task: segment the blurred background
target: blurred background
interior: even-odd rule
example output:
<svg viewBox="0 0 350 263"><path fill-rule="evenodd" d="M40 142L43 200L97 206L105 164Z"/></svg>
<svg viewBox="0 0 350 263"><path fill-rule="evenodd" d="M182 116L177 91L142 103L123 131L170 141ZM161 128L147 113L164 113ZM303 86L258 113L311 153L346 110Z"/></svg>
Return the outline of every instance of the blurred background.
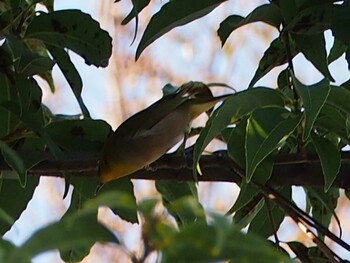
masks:
<svg viewBox="0 0 350 263"><path fill-rule="evenodd" d="M254 23L234 32L222 48L216 32L221 21L232 14L246 15L259 5L268 2L255 0L245 1L228 1L224 3L207 16L189 24L173 30L157 40L146 49L137 62L135 62L135 53L137 45L150 18L165 2L155 0L140 14L136 40L132 45L135 31L135 20L122 27L121 22L132 8L131 1L124 0L116 3L110 0L99 1L93 0L55 1L55 10L64 9L79 9L89 14L98 21L103 29L107 30L113 39L113 54L107 68L97 68L85 65L83 60L72 52L70 54L83 79L83 98L93 118L106 120L114 129L126 118L151 104L162 96L162 88L167 82L177 86L192 80L201 81L205 83L216 82L225 83L239 90L246 89L255 72L260 59L271 41L279 35L276 29L262 23ZM21 244L37 229L59 219L64 213L69 205L69 196L62 201L64 184L62 179L42 177L33 199L20 219L5 236L16 244ZM207 211L225 213L232 205L240 190L236 185L228 183L199 183L199 199ZM55 93L51 93L48 87L43 90L43 101L55 114L79 114L80 110L71 90L58 68L54 67L54 76L56 87ZM140 227L123 221L106 209L100 209L99 218L119 235L128 250L137 254L142 249ZM102 262L129 262L126 253L118 247L106 244L96 244L88 257L84 259L83 263ZM312 84L323 78L302 55L298 55L294 60L297 77L306 84ZM311 244L305 235L287 218L278 233L281 241L296 240L303 241L307 244ZM158 195L154 187L154 182L140 180L134 181L136 197L140 200ZM338 85L350 78L344 57L331 64L330 69ZM337 212L344 226L343 238L350 241L350 230L346 218L350 205L349 200L343 196L339 199ZM258 82L256 86L276 87L277 75L285 65L275 69ZM33 262L37 263L46 262L56 263L61 262L58 252L49 252L36 257ZM293 195L300 207L305 207L305 195L301 188L293 187ZM332 44L331 33L327 32L328 51ZM205 115L193 125L205 125ZM231 92L222 88L217 88L214 93ZM211 149L226 146L215 144ZM340 250L340 255L346 256L346 252ZM333 230L337 233L339 229L334 225ZM155 262L152 258L148 262Z"/></svg>

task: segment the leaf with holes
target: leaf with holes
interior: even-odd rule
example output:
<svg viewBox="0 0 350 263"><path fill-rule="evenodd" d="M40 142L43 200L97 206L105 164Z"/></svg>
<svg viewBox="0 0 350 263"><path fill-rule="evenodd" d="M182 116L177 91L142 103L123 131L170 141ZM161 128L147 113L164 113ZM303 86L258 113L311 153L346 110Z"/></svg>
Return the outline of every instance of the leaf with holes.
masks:
<svg viewBox="0 0 350 263"><path fill-rule="evenodd" d="M269 72L274 68L278 66L282 65L286 63L299 53L296 46L294 41L290 37L289 42L290 50L290 54L288 54L285 44L281 41L280 37L279 37L272 41L269 47L265 52L259 63L259 65L250 83L249 82L249 87L253 87L255 83Z"/></svg>
<svg viewBox="0 0 350 263"><path fill-rule="evenodd" d="M331 4L327 3L325 4L321 4L310 7L303 10L298 13L287 26L284 30L289 31L296 34L301 34L304 36L307 34L317 34L322 33L326 30L330 28L332 23L332 15L333 9Z"/></svg>
<svg viewBox="0 0 350 263"><path fill-rule="evenodd" d="M82 57L88 65L92 64L98 67L106 67L112 50L111 38L107 32L101 29L98 23L89 15L84 13L79 10L62 10L49 13L41 13L32 20L27 29L25 36L25 38L38 39L44 42L59 48L67 48L73 51Z"/></svg>

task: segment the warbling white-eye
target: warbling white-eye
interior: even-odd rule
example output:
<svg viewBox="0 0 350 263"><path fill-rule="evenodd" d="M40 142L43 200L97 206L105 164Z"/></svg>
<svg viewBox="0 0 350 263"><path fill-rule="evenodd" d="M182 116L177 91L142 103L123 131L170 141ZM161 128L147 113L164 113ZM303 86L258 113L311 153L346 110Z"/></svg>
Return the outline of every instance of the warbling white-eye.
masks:
<svg viewBox="0 0 350 263"><path fill-rule="evenodd" d="M199 82L190 82L181 86L176 92L166 95L145 109L132 116L122 123L107 140L103 149L102 156L99 165L99 175L101 183L104 184L108 182L130 174L152 163L181 141L189 127L192 120L213 107L217 102L225 100L229 95L214 97L206 84Z"/></svg>

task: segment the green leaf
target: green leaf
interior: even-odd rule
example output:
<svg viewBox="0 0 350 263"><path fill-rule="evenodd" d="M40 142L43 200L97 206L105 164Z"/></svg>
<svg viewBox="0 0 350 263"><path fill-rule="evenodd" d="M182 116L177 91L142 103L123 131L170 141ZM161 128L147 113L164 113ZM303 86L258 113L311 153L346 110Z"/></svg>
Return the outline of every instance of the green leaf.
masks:
<svg viewBox="0 0 350 263"><path fill-rule="evenodd" d="M284 212L273 202L270 200L265 200L265 201L265 205L259 211L252 221L251 221L250 225L248 229L248 233L252 232L264 238L268 238L269 237L278 231L279 227L283 220L285 216ZM284 189L283 193L289 201L291 198L291 187ZM268 205L266 202L270 202Z"/></svg>
<svg viewBox="0 0 350 263"><path fill-rule="evenodd" d="M350 102L349 104L350 98L350 90L347 89L343 87L331 86L330 87L330 92L326 102L329 105L340 110L341 111L345 113L350 114Z"/></svg>
<svg viewBox="0 0 350 263"><path fill-rule="evenodd" d="M0 104L0 106L13 114L18 118L29 128L38 134L41 138L47 145L55 157L58 158L62 156L62 152L52 140L48 134L45 130L44 125L44 120L42 112L41 103L41 89L33 78L28 79L22 76L18 75L16 79L16 82L14 87L18 93L18 97L13 99L12 101L6 101Z"/></svg>
<svg viewBox="0 0 350 263"><path fill-rule="evenodd" d="M75 215L68 216L55 223L53 223L37 231L20 247L20 251L11 257L19 260L16 262L22 262L22 259L28 259L43 252L55 249L66 250L73 246L86 246L96 242L108 242L119 243L119 241L113 233L97 221L96 215L92 214L73 214Z"/></svg>
<svg viewBox="0 0 350 263"><path fill-rule="evenodd" d="M13 132L13 130L17 128L20 122L19 118L10 111L7 109L3 107L1 107L1 104L6 103L10 101L18 99L18 95L16 91L16 89L9 78L5 75L1 73L0 74L0 118L1 122L0 129L0 137L4 137Z"/></svg>
<svg viewBox="0 0 350 263"><path fill-rule="evenodd" d="M68 54L65 50L51 45L47 45L47 47L53 57L57 63L58 66L65 77L75 96L77 100L81 110L83 114L86 118L90 118L90 113L85 105L81 96L82 88L83 84L80 76L79 73L72 62Z"/></svg>
<svg viewBox="0 0 350 263"><path fill-rule="evenodd" d="M144 49L148 46L153 42L172 29L179 26L184 25L206 15L212 11L223 2L226 0L208 0L194 1L189 4L187 0L174 0L170 1L163 5L159 12L152 16L152 17L144 32L136 51L136 60L139 58Z"/></svg>
<svg viewBox="0 0 350 263"><path fill-rule="evenodd" d="M339 188L330 188L326 194L323 189L314 187L303 187L306 191L307 201L311 205L312 209L312 215L314 219L315 219L324 226L328 228L330 224L332 218L334 215L340 228L339 220L335 213L335 209L337 206L339 195ZM317 234L324 239L322 232ZM341 228L340 231L341 233Z"/></svg>
<svg viewBox="0 0 350 263"><path fill-rule="evenodd" d="M262 197L264 196L261 194L259 195L250 195L255 198L253 198L243 206L240 207L234 214L232 220L233 223L241 228L246 228L244 227L248 226L265 204L265 200ZM254 191L257 191L256 187Z"/></svg>
<svg viewBox="0 0 350 263"><path fill-rule="evenodd" d="M294 76L293 79L294 85L303 102L304 109L305 113L305 125L303 133L303 139L305 142L308 138L313 128L314 123L326 101L330 93L330 88L329 81L325 79L311 86L307 86L303 84Z"/></svg>
<svg viewBox="0 0 350 263"><path fill-rule="evenodd" d="M86 64L105 67L108 65L108 61L111 54L112 47L111 42L112 40L108 33L100 28L99 23L92 19L90 15L84 13L79 10L61 10L48 13L41 13L32 20L27 29L25 36L25 38L39 39L45 43L52 45L59 48L67 48L73 51L79 55L84 59Z"/></svg>
<svg viewBox="0 0 350 263"><path fill-rule="evenodd" d="M308 247L307 247L303 244L299 242L293 241L287 243L290 248L296 255L301 262L308 263L312 263L315 261L312 261L308 254Z"/></svg>
<svg viewBox="0 0 350 263"><path fill-rule="evenodd" d="M267 108L263 109L256 109L248 120L247 129L245 149L246 153L246 178L248 183L251 180L258 165L275 150L278 149L293 132L301 120L301 117L282 119L282 114L288 113L285 110L273 108Z"/></svg>
<svg viewBox="0 0 350 263"><path fill-rule="evenodd" d="M216 136L228 125L233 121L234 122L253 111L254 109L272 106L279 107L283 107L284 103L281 94L276 90L265 88L256 88L238 92L231 96L216 110L212 114L205 127L201 132L199 137L196 142L194 150L194 168L195 168L200 158L201 154L212 139Z"/></svg>
<svg viewBox="0 0 350 263"><path fill-rule="evenodd" d="M157 208L159 204L159 199L146 199L141 201L139 205L139 211L143 219L143 230L142 234L143 238L147 241L150 246L158 251L164 247L164 246L169 245L169 237L173 236L178 230L173 223L168 220L164 215L160 215Z"/></svg>
<svg viewBox="0 0 350 263"><path fill-rule="evenodd" d="M111 131L111 128L107 122L100 120L96 120L87 119L83 120L66 120L56 121L51 123L45 128L50 137L59 145L63 148L70 151L78 150L81 151L86 151L101 150L104 143L106 139Z"/></svg>
<svg viewBox="0 0 350 263"><path fill-rule="evenodd" d="M122 25L126 25L128 23L134 18L149 4L151 0L139 0L137 1L132 1L133 3L133 7L129 14L123 19L121 23Z"/></svg>
<svg viewBox="0 0 350 263"><path fill-rule="evenodd" d="M334 41L333 45L328 56L328 64L330 64L335 61L339 58L347 51L348 47L348 46L342 43L342 42L335 38Z"/></svg>
<svg viewBox="0 0 350 263"><path fill-rule="evenodd" d="M350 142L347 138L349 138L348 123L347 125L348 120L347 115L342 112L336 108L331 106L327 104L325 104L322 109L318 117L315 122L314 127L324 129L327 133L327 134L331 133L335 133L337 136L337 143L339 139L340 138L346 142Z"/></svg>
<svg viewBox="0 0 350 263"><path fill-rule="evenodd" d="M328 65L325 39L323 33L318 34L310 35L300 35L294 34L293 37L296 43L297 47L310 62L327 78L332 81L334 81L328 68Z"/></svg>
<svg viewBox="0 0 350 263"><path fill-rule="evenodd" d="M227 144L227 148L229 156L237 165L243 169L245 169L245 163L246 165L245 156L245 145L246 133L247 119L245 118L239 122L235 127L231 129L231 131Z"/></svg>
<svg viewBox="0 0 350 263"><path fill-rule="evenodd" d="M303 10L298 13L287 26L284 30L289 31L296 34L302 34L304 38L304 36L308 34L317 34L322 33L330 28L332 23L332 5L328 3L324 4L321 4L310 7Z"/></svg>
<svg viewBox="0 0 350 263"><path fill-rule="evenodd" d="M0 241L0 262L13 263L18 263L15 261L10 261L11 254L12 255L18 253L19 250L13 243L1 238ZM29 260L22 260L21 263L28 263L32 262L28 259Z"/></svg>
<svg viewBox="0 0 350 263"><path fill-rule="evenodd" d="M63 215L63 219L67 217L71 216L82 211L85 203L95 197L96 189L99 182L98 178L84 178L86 177L78 178L72 178L70 182L74 187L69 207L65 214ZM89 244L79 245L73 245L68 249L64 249L60 250L60 255L62 259L66 262L77 262L83 260L89 253L91 248L94 244L94 241ZM91 218L97 218L98 211L98 207L96 207L95 212L91 209Z"/></svg>
<svg viewBox="0 0 350 263"><path fill-rule="evenodd" d="M247 180L242 180L241 184L240 185L240 191L236 201L227 213L227 214L231 214L240 210L243 209L243 211L247 211L244 208L252 204L259 192L259 189L255 186L253 184L247 183ZM251 207L247 209L250 211ZM261 164L264 165L264 164L265 163Z"/></svg>
<svg viewBox="0 0 350 263"><path fill-rule="evenodd" d="M6 37L6 40L4 44L7 50L11 53L14 63L15 69L18 74L22 74L26 76L31 76L37 74L46 72L51 70L55 63L47 56L43 56L33 52L25 45L23 41L21 41L13 37Z"/></svg>
<svg viewBox="0 0 350 263"><path fill-rule="evenodd" d="M214 262L231 260L237 262L255 262L258 257L260 263L287 262L291 261L269 246L261 239L251 234L245 235L238 229L230 223L228 219L218 215L216 215L208 226L203 220L184 227L179 233L167 237L168 241L161 251L162 255L162 262Z"/></svg>
<svg viewBox="0 0 350 263"><path fill-rule="evenodd" d="M0 140L0 145L1 153L3 156L7 164L18 174L19 178L19 182L22 187L25 187L27 182L27 175L26 171L27 169L24 162L21 157L17 154L17 152L4 142Z"/></svg>
<svg viewBox="0 0 350 263"><path fill-rule="evenodd" d="M329 190L337 176L339 172L341 164L341 156L339 150L330 141L315 134L311 134L311 137L313 144L320 159L323 172L324 176L324 189L326 193Z"/></svg>
<svg viewBox="0 0 350 263"><path fill-rule="evenodd" d="M255 74L250 83L249 86L250 87L254 86L256 82L264 76L274 68L278 66L282 65L286 63L299 53L296 46L294 41L290 37L289 41L290 49L290 54L287 53L286 47L284 42L282 42L280 37L273 40L267 50L265 51L263 56L259 63L259 65L255 73Z"/></svg>
<svg viewBox="0 0 350 263"><path fill-rule="evenodd" d="M31 200L35 190L39 182L39 177L28 177L26 186L25 188L21 187L17 180L9 179L3 179L0 192L0 231L1 235L5 234L12 226L14 222L18 219L27 206L29 201Z"/></svg>
<svg viewBox="0 0 350 263"><path fill-rule="evenodd" d="M345 1L340 5L335 5L333 10L333 14L332 21L333 21L332 28L332 32L336 39L340 40L341 41L348 46L350 45L350 35L348 31L348 26L350 22L350 7L349 2Z"/></svg>
<svg viewBox="0 0 350 263"><path fill-rule="evenodd" d="M97 198L87 201L84 209L94 209L99 206L106 206L110 208L114 213L123 219L129 222L134 223L138 223L137 210L137 205L133 190L133 185L129 178L121 178L120 179L112 181L102 186L98 194Z"/></svg>
<svg viewBox="0 0 350 263"><path fill-rule="evenodd" d="M198 199L198 195L196 185L194 182L178 182L160 181L156 181L156 188L159 193L161 193L164 206L168 209L169 213L174 216L179 226L187 225L194 222L198 220L205 220L205 213L203 208Z"/></svg>
<svg viewBox="0 0 350 263"><path fill-rule="evenodd" d="M242 181L240 185L240 192L235 203L234 204L230 209L228 212L230 214L243 208L249 204L250 203L257 197L260 192L260 189L253 184L249 183L245 180L242 179ZM254 173L254 181L259 183L261 184L265 184L272 174L274 161L273 162L272 158L267 158L261 162L257 167Z"/></svg>
<svg viewBox="0 0 350 263"><path fill-rule="evenodd" d="M291 22L291 21L296 15L298 11L297 2L298 1L284 1L274 0L273 3L277 5L280 9L283 17L283 19L287 24Z"/></svg>
<svg viewBox="0 0 350 263"><path fill-rule="evenodd" d="M266 4L259 6L251 12L248 16L244 17L237 15L232 15L228 17L220 23L220 26L217 32L223 46L230 35L233 31L241 27L250 23L257 22L264 22L278 29L281 23L281 14L279 9L276 5L272 4Z"/></svg>

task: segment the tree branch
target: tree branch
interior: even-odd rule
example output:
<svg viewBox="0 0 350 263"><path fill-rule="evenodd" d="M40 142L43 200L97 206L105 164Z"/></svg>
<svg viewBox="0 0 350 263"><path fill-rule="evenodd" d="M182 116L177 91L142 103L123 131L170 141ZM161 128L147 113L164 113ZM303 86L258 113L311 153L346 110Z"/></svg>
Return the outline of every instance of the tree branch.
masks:
<svg viewBox="0 0 350 263"><path fill-rule="evenodd" d="M82 152L66 153L64 160L55 160L53 156L47 152L22 152L20 154L27 163L39 163L28 170L28 174L34 176L48 176L63 177L63 172L67 172L72 176L82 176L86 177L97 176L97 164L99 159L100 153L96 152ZM310 155L291 154L276 157L272 176L269 181L269 185L278 185L283 186L287 185L306 186L323 186L324 181L322 169L317 155ZM153 180L157 179L164 180L187 181L193 181L192 161L185 161L181 155L167 154L152 164L150 167L142 169L128 176L133 179L140 179ZM233 167L237 166L227 155L225 151L220 151L209 155L203 155L200 161L200 165L203 175L198 175L198 181L219 182L229 182L238 183L242 180L239 175L235 173ZM333 186L342 188L346 188L350 187L350 152L342 152L342 166ZM0 169L5 175L12 170L4 161L0 161ZM187 158L192 160L191 155Z"/></svg>

